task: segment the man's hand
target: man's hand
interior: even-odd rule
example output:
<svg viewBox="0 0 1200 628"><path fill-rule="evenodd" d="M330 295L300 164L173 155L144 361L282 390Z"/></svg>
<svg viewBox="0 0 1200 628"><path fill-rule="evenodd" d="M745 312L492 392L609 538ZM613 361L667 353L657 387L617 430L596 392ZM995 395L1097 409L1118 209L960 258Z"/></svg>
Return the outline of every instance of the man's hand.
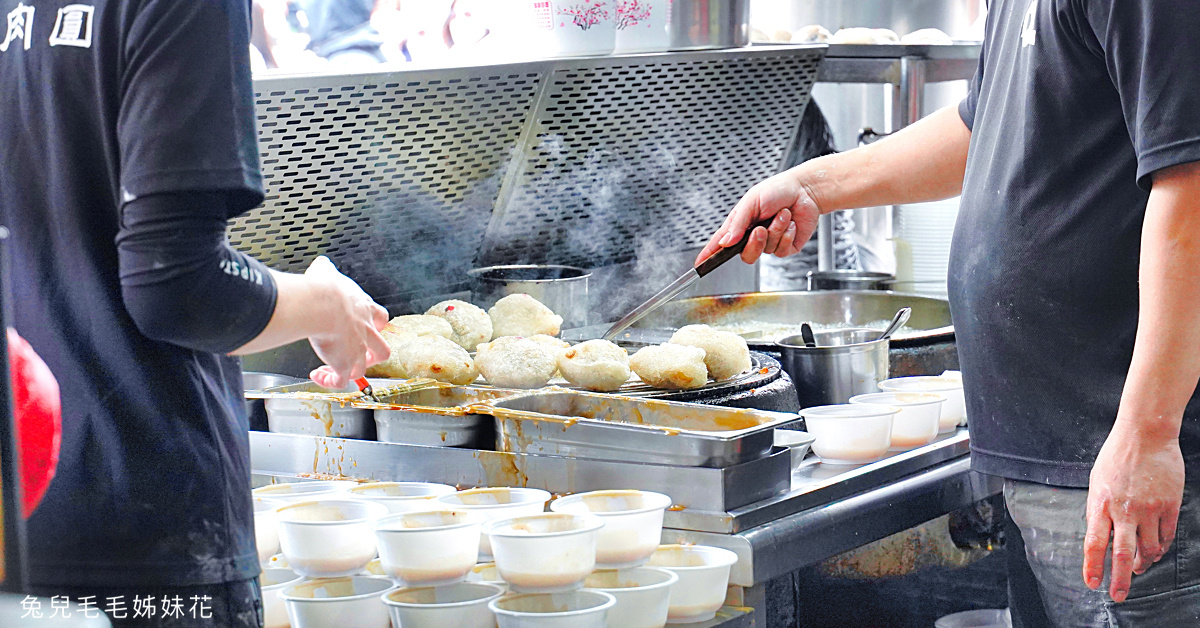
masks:
<svg viewBox="0 0 1200 628"><path fill-rule="evenodd" d="M696 259L698 264L720 249L737 243L751 224L776 216L769 229L756 228L740 257L746 262L753 263L764 253L785 257L799 251L815 231L819 213L847 209L924 202L949 198L961 193L970 135L955 106L947 107L888 137L868 146L811 160L759 183L751 188L739 202Z"/></svg>
<svg viewBox="0 0 1200 628"><path fill-rule="evenodd" d="M808 241L816 227L820 212L807 190L797 181L793 172L789 171L774 176L753 186L738 203L697 258L698 264L722 248L734 245L742 239L747 227L775 215L769 229L756 227L740 257L747 263L754 263L762 254L773 254L782 258L796 253Z"/></svg>
<svg viewBox="0 0 1200 628"><path fill-rule="evenodd" d="M1190 163L1156 171L1143 225L1140 261L1138 326L1133 355L1115 424L1099 454L1091 475L1088 505L1088 530L1084 546L1083 582L1095 590L1104 576L1104 558L1111 535L1113 547L1110 595L1115 602L1127 599L1132 573L1141 573L1164 555L1174 539L1184 484L1184 464L1178 440L1184 411L1200 380L1200 326L1195 303L1200 302L1200 282L1196 282L1195 271L1200 263L1200 163Z"/></svg>
<svg viewBox="0 0 1200 628"><path fill-rule="evenodd" d="M1083 578L1089 589L1098 589L1104 577L1106 556L1111 535L1112 543L1112 567L1109 594L1115 602L1123 602L1127 598L1133 573L1141 574L1166 553L1175 537L1184 484L1184 463L1178 439L1149 435L1135 425L1119 419L1102 448L1091 473L1087 509L1087 530L1084 546Z"/></svg>
<svg viewBox="0 0 1200 628"><path fill-rule="evenodd" d="M325 365L314 370L309 376L314 382L325 388L338 389L363 376L367 367L387 359L391 351L379 332L388 322L388 312L376 303L352 280L340 273L326 257L320 255L306 271L304 276L316 283L322 295L328 331L311 336L309 340L315 352Z"/></svg>

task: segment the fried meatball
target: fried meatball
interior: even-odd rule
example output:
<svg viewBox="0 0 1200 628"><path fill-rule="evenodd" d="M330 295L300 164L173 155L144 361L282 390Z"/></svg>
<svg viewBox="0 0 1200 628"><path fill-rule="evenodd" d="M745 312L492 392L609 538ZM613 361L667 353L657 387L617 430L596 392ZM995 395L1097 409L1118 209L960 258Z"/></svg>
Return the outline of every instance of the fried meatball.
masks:
<svg viewBox="0 0 1200 628"><path fill-rule="evenodd" d="M478 375L474 361L462 347L450 340L438 335L397 334L384 332L383 336L391 348L391 355L387 361L370 367L366 373L370 376L407 379L416 378L430 378L441 382L462 385L472 383Z"/></svg>
<svg viewBox="0 0 1200 628"><path fill-rule="evenodd" d="M560 331L563 319L529 294L518 293L503 297L488 311L493 327L493 338L512 336L530 337L536 335L557 336Z"/></svg>
<svg viewBox="0 0 1200 628"><path fill-rule="evenodd" d="M821 25L812 24L804 27L791 34L790 42L803 44L810 43L827 43L833 35Z"/></svg>
<svg viewBox="0 0 1200 628"><path fill-rule="evenodd" d="M953 45L954 40L943 31L935 28L927 28L915 31L908 34L901 38L901 43L912 45Z"/></svg>
<svg viewBox="0 0 1200 628"><path fill-rule="evenodd" d="M702 348L667 343L662 345L645 347L636 352L630 359L631 369L647 384L655 388L672 389L699 388L708 382L707 369L704 362L705 352Z"/></svg>
<svg viewBox="0 0 1200 628"><path fill-rule="evenodd" d="M828 39L828 44L875 44L884 43L880 38L880 34L875 32L875 29L858 27L840 29Z"/></svg>
<svg viewBox="0 0 1200 628"><path fill-rule="evenodd" d="M446 300L428 309L426 315L439 317L446 320L452 326L452 335L450 339L468 351L473 351L481 343L488 341L492 336L493 331L491 319L485 311L475 305L458 300Z"/></svg>
<svg viewBox="0 0 1200 628"><path fill-rule="evenodd" d="M715 330L707 325L689 325L681 328L672 335L669 343L702 348L705 352L705 362L709 377L717 381L731 378L751 368L751 360L748 346L744 338L731 332Z"/></svg>
<svg viewBox="0 0 1200 628"><path fill-rule="evenodd" d="M397 334L428 335L438 335L452 340L453 328L447 320L436 316L424 315L408 315L392 318L382 331Z"/></svg>
<svg viewBox="0 0 1200 628"><path fill-rule="evenodd" d="M630 378L631 373L627 351L608 340L590 340L567 349L558 356L558 365L563 377L573 384L590 390L603 391L616 391Z"/></svg>
<svg viewBox="0 0 1200 628"><path fill-rule="evenodd" d="M542 343L533 339L513 336L505 336L487 343L480 344L477 348L476 364L487 382L495 387L524 389L537 388L546 385L557 370L557 361L554 353Z"/></svg>

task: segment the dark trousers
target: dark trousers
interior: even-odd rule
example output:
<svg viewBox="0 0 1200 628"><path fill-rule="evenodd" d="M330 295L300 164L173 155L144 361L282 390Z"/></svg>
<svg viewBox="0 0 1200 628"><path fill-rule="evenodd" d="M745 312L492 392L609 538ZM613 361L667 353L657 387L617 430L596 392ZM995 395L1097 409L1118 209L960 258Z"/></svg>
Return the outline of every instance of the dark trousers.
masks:
<svg viewBox="0 0 1200 628"><path fill-rule="evenodd" d="M63 587L37 589L34 594L39 597L38 611L41 617L61 616L68 612L75 617L105 614L116 628L263 628L262 599L258 579L237 582L181 587L116 588L94 587L81 588ZM30 618L31 625L36 625L37 618ZM67 600L71 604L69 609L65 608Z"/></svg>

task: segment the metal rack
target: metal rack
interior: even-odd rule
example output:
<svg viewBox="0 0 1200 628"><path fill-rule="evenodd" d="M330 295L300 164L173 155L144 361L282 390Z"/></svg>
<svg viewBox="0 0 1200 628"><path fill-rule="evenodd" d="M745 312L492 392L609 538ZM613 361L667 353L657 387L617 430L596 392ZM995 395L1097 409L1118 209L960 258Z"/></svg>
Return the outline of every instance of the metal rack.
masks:
<svg viewBox="0 0 1200 628"><path fill-rule="evenodd" d="M892 85L892 116L890 132L895 132L918 120L923 110L925 85L932 83L971 79L976 71L982 47L981 43L957 43L953 45L862 45L849 44L831 45L818 77L818 82L837 83L871 83ZM825 215L820 218L818 226L818 269L831 270L834 266L832 215Z"/></svg>
<svg viewBox="0 0 1200 628"><path fill-rule="evenodd" d="M405 70L353 75L262 76L255 83L262 164L268 192L264 206L233 222L229 232L231 243L279 270L298 271L316 254L327 255L393 313L413 310L413 304L466 289L466 271L480 264L555 263L597 268L635 260L641 250L682 251L701 247L748 187L778 171L786 159L826 46L787 46L694 52L595 57L428 70Z"/></svg>

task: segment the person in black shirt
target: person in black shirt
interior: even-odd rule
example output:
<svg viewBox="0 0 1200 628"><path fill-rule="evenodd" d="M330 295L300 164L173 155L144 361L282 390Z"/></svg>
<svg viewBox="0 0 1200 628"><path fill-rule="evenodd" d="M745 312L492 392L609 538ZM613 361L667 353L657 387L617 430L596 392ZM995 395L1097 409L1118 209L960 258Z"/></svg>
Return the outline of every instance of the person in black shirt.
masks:
<svg viewBox="0 0 1200 628"><path fill-rule="evenodd" d="M30 578L34 592L86 600L122 625L258 626L261 620L251 506L247 425L237 356L308 338L325 364L311 375L322 386L341 387L389 354L379 333L388 313L322 257L302 275L281 274L228 247L225 223L263 200L249 62L249 0L92 0L87 4L47 0L0 0L0 178L0 222L11 230L14 325L48 364L63 390L61 463L40 506L29 519Z"/></svg>
<svg viewBox="0 0 1200 628"><path fill-rule="evenodd" d="M952 247L948 287L968 405L974 469L1004 477L1008 508L1017 527L1014 546L1024 543L1039 600L1012 599L1015 622L1029 626L1200 626L1200 279L1200 69L1200 54L1193 43L1200 30L1200 12L1189 0L992 0L980 67L962 106L941 111L874 145L809 162L753 186L701 254L702 258L739 240L748 225L776 214L771 229L758 228L742 256L749 263L764 254L790 255L810 234L818 214L842 209L930 201L963 194Z"/></svg>

